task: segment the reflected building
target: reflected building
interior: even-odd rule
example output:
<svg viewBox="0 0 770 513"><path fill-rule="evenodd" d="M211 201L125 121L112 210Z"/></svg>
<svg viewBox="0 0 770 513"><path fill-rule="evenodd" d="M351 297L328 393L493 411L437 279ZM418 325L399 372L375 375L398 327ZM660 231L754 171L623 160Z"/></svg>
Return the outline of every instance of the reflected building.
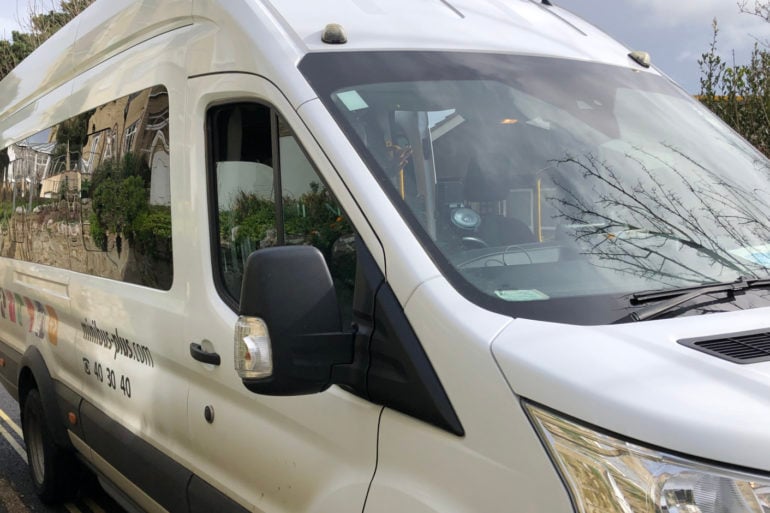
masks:
<svg viewBox="0 0 770 513"><path fill-rule="evenodd" d="M55 143L36 143L28 140L9 146L7 150L8 163L3 175L3 189L8 190L14 190L25 195L29 190L35 190L35 186L47 177L52 167Z"/></svg>
<svg viewBox="0 0 770 513"><path fill-rule="evenodd" d="M170 202L168 127L169 121L168 94L164 87L156 87L126 96L101 106L87 114L87 122L74 129L65 130L65 123L54 127L50 133L49 144L57 147L60 155L43 178L41 197L53 197L60 192L63 182L79 190L83 179L89 179L102 163L112 159L118 159L133 152L151 168L150 204L169 206ZM84 141L81 147L78 141Z"/></svg>
<svg viewBox="0 0 770 513"><path fill-rule="evenodd" d="M3 169L4 192L12 191L12 203L7 195L3 197L6 218L0 220L0 256L166 290L170 288L173 278L171 243L169 120L168 94L164 86L156 86L114 100L65 120L30 137L0 150L0 165Z"/></svg>

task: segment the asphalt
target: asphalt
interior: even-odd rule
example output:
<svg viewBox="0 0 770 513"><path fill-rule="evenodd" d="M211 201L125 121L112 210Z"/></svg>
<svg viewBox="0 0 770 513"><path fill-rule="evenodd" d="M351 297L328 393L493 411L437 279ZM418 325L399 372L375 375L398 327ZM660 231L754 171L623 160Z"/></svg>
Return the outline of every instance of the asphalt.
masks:
<svg viewBox="0 0 770 513"><path fill-rule="evenodd" d="M51 508L41 503L35 494L27 466L18 405L10 396L4 388L0 385L0 513L126 513L103 492L92 475L86 473L81 489L75 501Z"/></svg>

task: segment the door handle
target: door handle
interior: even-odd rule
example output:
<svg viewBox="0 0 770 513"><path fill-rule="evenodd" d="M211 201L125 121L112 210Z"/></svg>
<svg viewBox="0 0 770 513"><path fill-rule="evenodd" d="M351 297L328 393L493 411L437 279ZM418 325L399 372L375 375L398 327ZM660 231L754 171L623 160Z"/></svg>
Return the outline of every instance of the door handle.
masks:
<svg viewBox="0 0 770 513"><path fill-rule="evenodd" d="M221 359L219 354L215 352L208 352L204 350L201 344L194 342L190 344L190 353L192 357L196 360L200 362L217 366L221 364Z"/></svg>

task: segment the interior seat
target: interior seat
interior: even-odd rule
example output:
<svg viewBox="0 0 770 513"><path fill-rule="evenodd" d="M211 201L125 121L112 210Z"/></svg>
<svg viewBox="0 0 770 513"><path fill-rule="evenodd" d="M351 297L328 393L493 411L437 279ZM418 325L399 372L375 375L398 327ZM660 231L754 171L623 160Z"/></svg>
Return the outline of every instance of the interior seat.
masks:
<svg viewBox="0 0 770 513"><path fill-rule="evenodd" d="M510 188L510 161L505 155L488 155L481 159L475 158L470 160L464 182L465 198L467 202L477 203L481 204L481 213L482 221L472 236L480 239L490 246L498 246L536 242L537 239L529 227L521 220L499 214L500 203L507 199Z"/></svg>

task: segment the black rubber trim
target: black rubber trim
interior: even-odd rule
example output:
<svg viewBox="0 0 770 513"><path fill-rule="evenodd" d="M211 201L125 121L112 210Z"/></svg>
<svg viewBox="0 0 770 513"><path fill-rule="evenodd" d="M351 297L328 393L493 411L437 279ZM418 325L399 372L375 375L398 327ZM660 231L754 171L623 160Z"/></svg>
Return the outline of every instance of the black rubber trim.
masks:
<svg viewBox="0 0 770 513"><path fill-rule="evenodd" d="M449 399L431 363L406 317L402 308L389 284L385 283L377 293L375 312L375 329L370 348L371 364L367 380L368 393L372 400L427 422L458 436L464 436L465 432Z"/></svg>
<svg viewBox="0 0 770 513"><path fill-rule="evenodd" d="M68 436L65 424L62 420L57 398L54 381L51 376L44 359L37 347L32 346L27 349L20 362L19 377L18 383L20 388L19 393L24 394L27 390L21 390L25 376L25 371L29 371L40 394L44 412L45 420L52 430L55 443L64 449L73 450L72 445ZM24 397L20 397L20 405L23 411Z"/></svg>
<svg viewBox="0 0 770 513"><path fill-rule="evenodd" d="M357 272L354 308L357 329L356 352L360 353L364 347L367 358L357 358L352 367L360 369L350 375L359 376L365 365L365 383L353 388L367 399L431 424L459 436L464 436L464 429L431 363L407 318L402 307L371 254L363 244L357 244Z"/></svg>
<svg viewBox="0 0 770 513"><path fill-rule="evenodd" d="M18 402L19 398L18 393L18 380L19 368L22 355L0 339L0 359L5 362L0 368L0 382L8 391L13 398Z"/></svg>
<svg viewBox="0 0 770 513"><path fill-rule="evenodd" d="M176 512L188 511L187 488L193 473L131 432L89 402L85 400L81 403L80 416L85 436L84 440L92 449L168 511Z"/></svg>
<svg viewBox="0 0 770 513"><path fill-rule="evenodd" d="M193 475L189 482L188 493L190 507L189 513L247 513L250 511L243 507L197 476Z"/></svg>
<svg viewBox="0 0 770 513"><path fill-rule="evenodd" d="M681 345L733 363L743 365L770 361L770 329L748 331L695 338L683 339L676 341Z"/></svg>

